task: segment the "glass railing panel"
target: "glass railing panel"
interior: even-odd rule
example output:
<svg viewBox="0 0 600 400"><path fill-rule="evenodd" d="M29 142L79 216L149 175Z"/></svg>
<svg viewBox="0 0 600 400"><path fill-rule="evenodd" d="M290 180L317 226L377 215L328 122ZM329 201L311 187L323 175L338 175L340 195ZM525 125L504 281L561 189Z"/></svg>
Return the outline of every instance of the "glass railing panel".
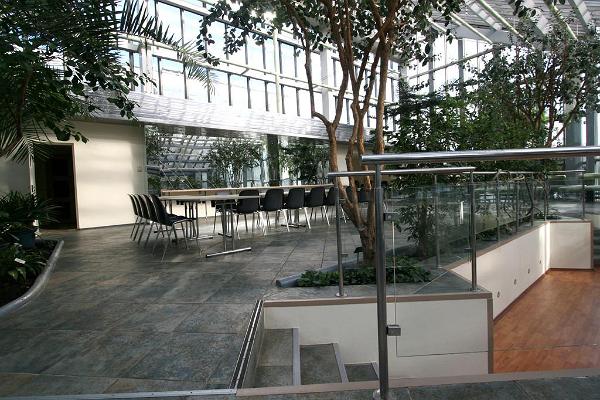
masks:
<svg viewBox="0 0 600 400"><path fill-rule="evenodd" d="M572 175L566 174L564 175L556 175L547 177L548 203L547 219L551 220L560 219L579 219L583 217L582 196L582 177L579 175Z"/></svg>

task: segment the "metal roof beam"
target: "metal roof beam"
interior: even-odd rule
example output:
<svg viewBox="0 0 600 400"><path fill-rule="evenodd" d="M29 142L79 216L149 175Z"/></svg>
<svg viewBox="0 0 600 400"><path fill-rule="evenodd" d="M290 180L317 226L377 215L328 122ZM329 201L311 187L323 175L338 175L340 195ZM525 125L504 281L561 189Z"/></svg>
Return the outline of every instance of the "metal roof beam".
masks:
<svg viewBox="0 0 600 400"><path fill-rule="evenodd" d="M591 12L588 9L586 4L584 0L568 0L568 2L573 9L576 16L584 28L588 28L594 25Z"/></svg>
<svg viewBox="0 0 600 400"><path fill-rule="evenodd" d="M477 2L485 11L491 15L503 25L507 29L516 36L522 39L524 39L522 35L518 32L512 24L511 24L499 13L489 4L484 0L477 0Z"/></svg>
<svg viewBox="0 0 600 400"><path fill-rule="evenodd" d="M493 29L498 31L502 29L502 25L500 24L488 13L474 0L469 0L466 4L469 9L478 17L487 24Z"/></svg>
<svg viewBox="0 0 600 400"><path fill-rule="evenodd" d="M476 28L474 27L458 15L454 13L450 13L451 18L460 25L472 32L482 40L483 40L490 44L493 44L493 41L482 33Z"/></svg>
<svg viewBox="0 0 600 400"><path fill-rule="evenodd" d="M548 31L549 25L549 21L546 17L541 10L538 10L535 16L531 18L535 25L536 30L539 35L546 35ZM524 6L531 9L536 9L536 3L532 0L525 0L523 3Z"/></svg>
<svg viewBox="0 0 600 400"><path fill-rule="evenodd" d="M564 17L560 11L555 5L552 0L545 0L545 2L549 9L557 20L558 21L563 25L571 37L573 39L577 40L577 36L569 25L565 20Z"/></svg>

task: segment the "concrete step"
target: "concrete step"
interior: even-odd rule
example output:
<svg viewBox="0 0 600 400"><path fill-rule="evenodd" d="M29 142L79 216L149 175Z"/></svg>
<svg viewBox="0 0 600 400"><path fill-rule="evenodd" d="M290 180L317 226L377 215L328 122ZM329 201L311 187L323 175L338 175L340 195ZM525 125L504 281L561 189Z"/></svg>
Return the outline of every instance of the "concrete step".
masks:
<svg viewBox="0 0 600 400"><path fill-rule="evenodd" d="M301 383L304 385L311 384L334 383L343 383L348 382L348 378L345 367L340 354L338 343L331 343L329 344L306 345L300 347L301 377Z"/></svg>
<svg viewBox="0 0 600 400"><path fill-rule="evenodd" d="M375 369L374 363L362 363L360 364L345 364L345 368L347 373L348 379L350 382L373 381L378 379L377 371Z"/></svg>
<svg viewBox="0 0 600 400"><path fill-rule="evenodd" d="M300 374L299 367L299 352L298 329L274 329L272 330L265 330L261 349L254 380L254 387L291 386L289 385L299 384L299 378Z"/></svg>

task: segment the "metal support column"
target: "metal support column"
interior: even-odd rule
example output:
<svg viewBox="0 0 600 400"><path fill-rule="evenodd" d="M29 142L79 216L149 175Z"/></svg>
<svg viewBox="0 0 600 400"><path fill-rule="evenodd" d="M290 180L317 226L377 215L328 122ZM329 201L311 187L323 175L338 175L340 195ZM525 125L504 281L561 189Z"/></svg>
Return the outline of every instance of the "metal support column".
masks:
<svg viewBox="0 0 600 400"><path fill-rule="evenodd" d="M440 254L439 231L439 195L438 186L437 175L433 174L434 188L434 218L435 246L436 268L440 268Z"/></svg>
<svg viewBox="0 0 600 400"><path fill-rule="evenodd" d="M384 231L384 212L382 180L382 165L379 164L375 166L375 211L376 233L376 251L375 258L377 297L378 358L379 368L379 390L374 393L374 397L383 400L388 400L389 390L388 359L387 326L387 309L386 286L385 244Z"/></svg>
<svg viewBox="0 0 600 400"><path fill-rule="evenodd" d="M550 191L548 180L548 174L544 172L544 219L546 222L549 211L549 189Z"/></svg>
<svg viewBox="0 0 600 400"><path fill-rule="evenodd" d="M530 187L529 192L530 193L531 205L530 226L532 226L533 228L534 222L535 202L535 182L533 176L531 176L529 182Z"/></svg>
<svg viewBox="0 0 600 400"><path fill-rule="evenodd" d="M470 182L469 186L470 192L470 227L469 225L470 231L469 239L471 258L472 286L471 290L476 291L477 289L477 260L476 237L476 226L475 213L476 209L475 202L476 197L475 194L475 189L474 176L472 172L470 174Z"/></svg>
<svg viewBox="0 0 600 400"><path fill-rule="evenodd" d="M345 297L344 288L344 275L342 257L342 247L341 230L341 226L340 215L342 211L341 209L339 193L339 178L335 178L334 181L335 207L335 211L336 213L335 218L337 249L337 257L339 280L337 297Z"/></svg>

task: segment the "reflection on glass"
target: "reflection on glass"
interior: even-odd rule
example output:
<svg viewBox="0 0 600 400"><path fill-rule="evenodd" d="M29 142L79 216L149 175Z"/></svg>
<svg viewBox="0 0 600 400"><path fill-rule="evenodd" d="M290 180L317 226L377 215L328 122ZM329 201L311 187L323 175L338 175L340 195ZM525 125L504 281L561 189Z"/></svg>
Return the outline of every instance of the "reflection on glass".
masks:
<svg viewBox="0 0 600 400"><path fill-rule="evenodd" d="M282 88L283 108L283 113L290 115L298 115L297 103L296 94L296 89L292 87L282 85L281 88Z"/></svg>
<svg viewBox="0 0 600 400"><path fill-rule="evenodd" d="M294 47L285 43L280 43L280 62L281 74L287 76L296 77L296 72L294 51Z"/></svg>

